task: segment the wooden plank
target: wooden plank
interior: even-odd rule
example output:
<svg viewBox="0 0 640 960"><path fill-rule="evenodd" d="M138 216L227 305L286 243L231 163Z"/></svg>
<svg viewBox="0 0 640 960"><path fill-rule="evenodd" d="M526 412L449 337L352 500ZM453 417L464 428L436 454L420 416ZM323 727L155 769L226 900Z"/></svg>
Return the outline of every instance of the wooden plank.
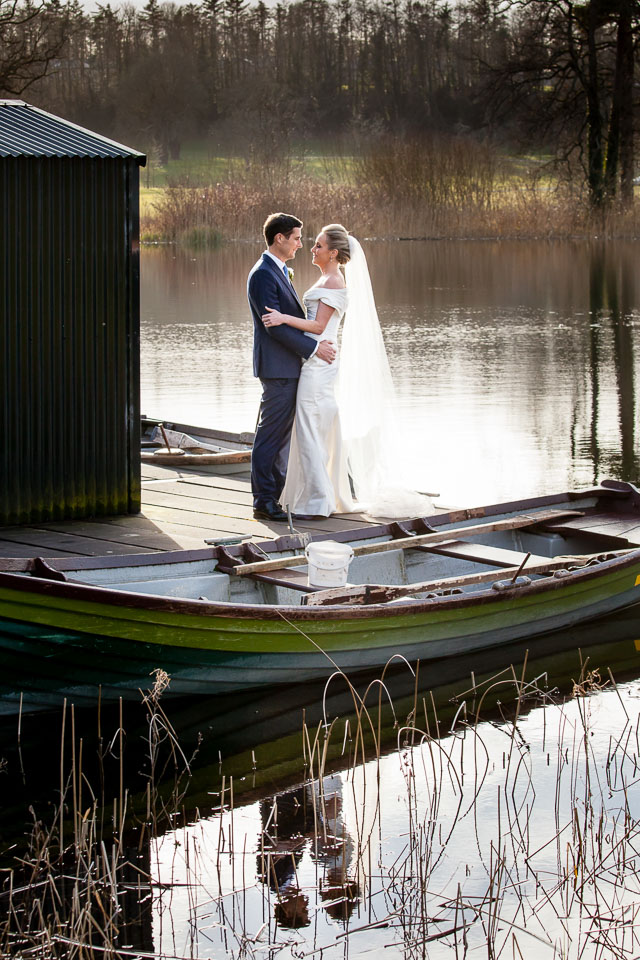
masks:
<svg viewBox="0 0 640 960"><path fill-rule="evenodd" d="M198 549L206 545L205 540L218 538L223 539L235 534L215 526L197 527L179 523L175 523L168 519L167 520L151 521L159 532L159 536L164 536L168 538L171 545L161 548L166 550L183 549ZM126 521L119 521L126 525Z"/></svg>
<svg viewBox="0 0 640 960"><path fill-rule="evenodd" d="M579 533L583 532L593 536L599 536L626 540L632 544L640 545L640 518L636 519L624 515L612 513L605 514L590 514L583 517L563 522L552 522L545 525L545 529L554 532L568 533L572 532Z"/></svg>
<svg viewBox="0 0 640 960"><path fill-rule="evenodd" d="M164 479L179 479L182 473L176 469L142 461L141 468L141 474L143 485L145 480Z"/></svg>
<svg viewBox="0 0 640 960"><path fill-rule="evenodd" d="M200 487L213 489L242 490L251 493L251 484L249 476L245 477L239 474L227 475L215 475L193 475L190 477L180 477L181 482L188 486Z"/></svg>
<svg viewBox="0 0 640 960"><path fill-rule="evenodd" d="M205 466L225 465L243 463L250 463L251 455L249 451L230 451L225 453L192 453L186 452L182 454L143 452L141 456L142 462L146 464L155 464L175 466L180 470L191 467L197 470Z"/></svg>
<svg viewBox="0 0 640 960"><path fill-rule="evenodd" d="M50 531L88 537L116 544L129 544L140 548L140 553L145 548L158 551L175 549L179 546L193 548L202 544L202 539L184 534L179 545L174 537L147 520L142 527L138 517L126 517L118 521L103 523L95 521L84 523L63 523L47 524L46 529Z"/></svg>
<svg viewBox="0 0 640 960"><path fill-rule="evenodd" d="M466 543L462 541L452 541L434 545L418 547L416 549L439 555L492 565L498 567L510 567L523 561L528 554L520 551L474 543ZM550 558L529 554L529 563L543 563Z"/></svg>
<svg viewBox="0 0 640 960"><path fill-rule="evenodd" d="M206 531L205 536L211 536L218 533L226 535L238 534L267 539L272 539L283 534L287 526L279 522L271 527L254 519L242 519L218 515L200 514L194 511L176 510L166 506L144 505L144 513L146 517L154 520L164 527L165 523L170 523L194 530Z"/></svg>
<svg viewBox="0 0 640 960"><path fill-rule="evenodd" d="M149 491L148 502L156 502L159 495L180 497L198 501L202 503L219 504L235 504L253 509L253 500L250 490L246 489L230 490L219 488L192 487L179 480L172 483L165 482L161 484L155 483L150 488L146 487L142 494L143 504L147 499L147 491Z"/></svg>
<svg viewBox="0 0 640 960"><path fill-rule="evenodd" d="M541 523L548 519L565 515L575 515L575 511L563 511L553 510L517 516L501 520L452 529L446 531L431 533L358 546L354 547L354 556L369 555L401 549L410 549L423 545L442 542L453 539L471 537L491 532L520 529ZM280 566L292 566L306 562L304 557L289 557L271 560L259 561L234 568L233 573L239 576L254 572L260 572Z"/></svg>
<svg viewBox="0 0 640 960"><path fill-rule="evenodd" d="M299 571L281 568L272 570L268 573L258 573L252 575L252 579L261 582L276 586L280 586L306 593L311 593L315 592L316 588L309 586L307 574Z"/></svg>
<svg viewBox="0 0 640 960"><path fill-rule="evenodd" d="M475 584L496 582L498 570L439 579L406 585L357 585L327 589L310 594L305 600L307 605L330 605L344 603L355 605L390 602L420 593L434 591L440 592ZM531 567L521 565L499 570L501 580L507 580L521 573L524 576L539 575L553 572L569 567L584 567L592 560L603 556L603 554L592 554L573 557L558 557L541 564L537 564ZM632 553L635 548L624 550L608 552L604 556L617 557Z"/></svg>
<svg viewBox="0 0 640 960"><path fill-rule="evenodd" d="M27 559L36 556L40 556L49 558L60 557L69 557L70 554L62 550L51 547L47 547L43 546L39 548L32 545L18 543L0 538L0 557L5 558L23 558Z"/></svg>
<svg viewBox="0 0 640 960"><path fill-rule="evenodd" d="M252 508L251 504L234 503L228 504L212 498L204 498L196 496L179 494L170 489L151 487L144 491L143 503L146 508L147 505L168 507L177 511L184 511L213 516L218 515L247 519L252 518Z"/></svg>
<svg viewBox="0 0 640 960"><path fill-rule="evenodd" d="M222 503L216 500L203 499L196 497L182 496L172 492L152 488L144 491L143 504L146 513L148 507L163 507L175 511L176 517L180 511L213 518L222 517L226 521L231 518L246 523L255 523L253 516L253 508L251 504L231 503ZM348 524L354 527L361 527L363 522L356 518L351 522L329 517L314 521L293 520L295 528L300 531L333 532L343 531ZM274 529L279 532L287 528L286 522L272 524ZM266 528L272 530L271 525Z"/></svg>
<svg viewBox="0 0 640 960"><path fill-rule="evenodd" d="M111 543L86 536L79 536L30 527L2 529L2 541L34 546L35 551L34 555L38 555L39 550L51 548L65 554L73 554L83 556L100 556L112 554L143 553L154 552L142 547L124 543Z"/></svg>

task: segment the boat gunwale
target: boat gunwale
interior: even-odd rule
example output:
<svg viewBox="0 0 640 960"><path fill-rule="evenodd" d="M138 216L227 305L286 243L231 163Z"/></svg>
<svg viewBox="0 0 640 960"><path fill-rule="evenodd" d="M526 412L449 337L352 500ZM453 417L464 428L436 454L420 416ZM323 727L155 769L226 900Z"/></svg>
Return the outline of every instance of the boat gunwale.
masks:
<svg viewBox="0 0 640 960"><path fill-rule="evenodd" d="M422 616L430 612L476 606L558 590L574 584L618 572L640 561L640 546L620 556L575 568L562 577L551 575L495 591L493 584L500 581L500 571L496 569L496 579L487 586L469 593L457 593L421 599L409 597L385 603L315 606L211 600L174 597L117 589L103 585L20 575L33 569L35 559L0 558L0 588L16 589L22 592L76 600L128 609L140 609L175 615L244 620L344 621L389 619ZM403 528L418 530L425 520L435 527L578 500L604 497L618 500L628 499L633 510L640 498L637 488L625 482L605 480L600 485L586 489L460 510L404 522ZM194 550L101 557L78 557L48 558L45 563L55 572L121 568L214 560L220 563L222 548L213 546ZM332 539L352 541L393 535L394 524L381 524L333 534L318 534L313 541ZM290 534L271 541L263 541L259 544L268 554L301 548L301 534ZM242 557L244 544L224 546L226 557ZM566 558L569 565L576 556ZM602 548L602 556L609 550Z"/></svg>
<svg viewBox="0 0 640 960"><path fill-rule="evenodd" d="M25 577L15 573L0 573L0 587L16 588L21 591L65 599L75 599L112 607L115 600L118 608L144 610L201 617L244 620L349 621L368 619L395 619L399 617L414 617L437 611L483 605L561 590L572 585L621 571L640 562L640 546L627 554L571 570L564 577L548 576L495 591L492 585L472 593L453 594L420 600L409 598L391 603L379 603L366 605L340 604L325 606L314 606L266 604L241 604L229 601L207 601L124 591L99 585ZM495 583L501 579L497 570Z"/></svg>
<svg viewBox="0 0 640 960"><path fill-rule="evenodd" d="M469 508L453 509L447 512L402 521L403 528L416 531L425 521L435 528L519 511L556 505L565 502L604 496L618 500L632 496L636 489L631 484L625 484L629 489L621 490L600 485L581 490L541 496ZM90 556L46 557L46 563L57 571L108 569L124 567L164 565L178 562L191 562L220 559L219 547L214 546L192 549L180 549L151 553ZM394 523L381 523L348 530L314 534L311 539L315 542L330 540L345 542L374 539L378 537L393 536ZM304 535L287 533L271 540L253 541L268 555L303 548ZM33 568L35 558L0 558L0 573L27 573ZM241 559L245 544L231 544L224 547L227 554ZM603 484L613 482L604 480Z"/></svg>

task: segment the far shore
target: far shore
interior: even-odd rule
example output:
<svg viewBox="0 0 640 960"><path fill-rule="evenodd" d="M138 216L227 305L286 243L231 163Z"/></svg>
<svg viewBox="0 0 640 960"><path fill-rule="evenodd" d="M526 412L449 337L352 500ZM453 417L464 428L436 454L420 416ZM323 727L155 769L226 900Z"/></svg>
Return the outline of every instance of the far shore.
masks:
<svg viewBox="0 0 640 960"><path fill-rule="evenodd" d="M427 196L404 197L388 196L367 186L319 183L303 178L296 184L280 185L280 189L228 181L209 186L180 186L140 187L140 231L142 244L170 243L191 248L212 248L229 241L251 241L256 239L256 224L261 224L267 213L277 209L294 210L313 231L329 220L336 219L336 209L357 235L378 240L511 240L640 239L640 202L637 197L631 210L590 211L577 192L544 184L514 182L494 187L487 196L434 201Z"/></svg>

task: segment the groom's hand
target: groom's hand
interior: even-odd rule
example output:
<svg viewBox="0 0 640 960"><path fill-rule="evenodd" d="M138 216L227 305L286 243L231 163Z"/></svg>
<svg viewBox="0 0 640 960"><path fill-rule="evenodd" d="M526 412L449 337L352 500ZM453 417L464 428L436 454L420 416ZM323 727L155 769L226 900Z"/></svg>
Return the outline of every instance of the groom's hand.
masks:
<svg viewBox="0 0 640 960"><path fill-rule="evenodd" d="M335 344L328 340L324 340L319 343L315 356L330 364L335 360L336 354Z"/></svg>

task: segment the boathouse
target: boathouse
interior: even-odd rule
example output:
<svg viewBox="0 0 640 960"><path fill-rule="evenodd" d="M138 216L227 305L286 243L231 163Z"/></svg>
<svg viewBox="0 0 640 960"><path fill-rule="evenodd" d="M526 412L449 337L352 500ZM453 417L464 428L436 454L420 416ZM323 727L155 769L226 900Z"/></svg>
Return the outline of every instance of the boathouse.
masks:
<svg viewBox="0 0 640 960"><path fill-rule="evenodd" d="M1 319L0 362L0 525L135 512L140 510L139 379L139 167L145 165L144 155L19 100L0 100L0 285Z"/></svg>

